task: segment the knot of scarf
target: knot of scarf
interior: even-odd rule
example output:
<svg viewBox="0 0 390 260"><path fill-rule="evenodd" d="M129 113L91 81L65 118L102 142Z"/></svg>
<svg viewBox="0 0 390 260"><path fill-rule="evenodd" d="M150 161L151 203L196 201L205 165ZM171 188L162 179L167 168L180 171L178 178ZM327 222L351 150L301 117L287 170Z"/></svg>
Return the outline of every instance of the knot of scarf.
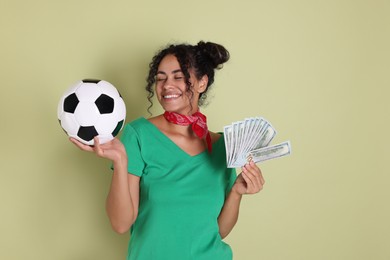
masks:
<svg viewBox="0 0 390 260"><path fill-rule="evenodd" d="M205 115L198 111L194 113L195 114L189 116L180 114L175 112L171 112L165 111L164 116L166 120L172 123L179 125L186 126L191 125L192 129L197 136L202 139L206 138L207 147L209 152L211 153L212 149L211 138L207 125L207 119Z"/></svg>

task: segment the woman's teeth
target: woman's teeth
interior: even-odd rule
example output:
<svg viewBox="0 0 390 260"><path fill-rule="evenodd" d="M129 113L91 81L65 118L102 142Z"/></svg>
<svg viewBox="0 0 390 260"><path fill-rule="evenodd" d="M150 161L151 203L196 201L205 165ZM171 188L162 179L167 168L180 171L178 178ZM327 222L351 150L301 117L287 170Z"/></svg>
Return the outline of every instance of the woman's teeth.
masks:
<svg viewBox="0 0 390 260"><path fill-rule="evenodd" d="M165 95L164 97L165 99L176 98L180 96L178 95Z"/></svg>

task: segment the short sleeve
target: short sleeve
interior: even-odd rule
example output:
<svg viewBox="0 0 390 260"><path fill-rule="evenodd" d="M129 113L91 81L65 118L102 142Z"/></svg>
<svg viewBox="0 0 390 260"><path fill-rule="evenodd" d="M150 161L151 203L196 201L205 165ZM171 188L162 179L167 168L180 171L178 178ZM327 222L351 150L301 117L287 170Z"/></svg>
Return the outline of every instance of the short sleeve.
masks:
<svg viewBox="0 0 390 260"><path fill-rule="evenodd" d="M145 163L142 157L141 148L141 142L138 134L134 128L129 124L127 124L124 129L120 139L123 144L125 147L128 159L128 172L137 176L142 176L144 168L145 168Z"/></svg>

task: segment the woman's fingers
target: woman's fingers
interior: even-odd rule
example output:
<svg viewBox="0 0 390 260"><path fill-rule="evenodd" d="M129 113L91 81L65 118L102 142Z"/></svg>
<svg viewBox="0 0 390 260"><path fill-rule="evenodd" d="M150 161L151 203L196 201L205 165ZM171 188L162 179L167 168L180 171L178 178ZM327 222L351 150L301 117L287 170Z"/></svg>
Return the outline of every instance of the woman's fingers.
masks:
<svg viewBox="0 0 390 260"><path fill-rule="evenodd" d="M255 185L253 181L253 177L249 174L248 170L247 170L244 165L244 167L242 167L242 176L246 184L246 193L252 193L253 188Z"/></svg>
<svg viewBox="0 0 390 260"><path fill-rule="evenodd" d="M70 138L70 141L75 144L78 148L84 151L93 152L99 156L103 156L104 154L104 152L99 142L99 138L97 136L95 137L94 138L94 145L92 146L81 143L81 142L74 138Z"/></svg>
<svg viewBox="0 0 390 260"><path fill-rule="evenodd" d="M262 189L265 182L260 169L255 163L251 161L251 162L242 167L244 181L247 183L247 193L251 194L259 192Z"/></svg>
<svg viewBox="0 0 390 260"><path fill-rule="evenodd" d="M252 160L249 164L253 171L252 171L253 173L260 182L261 186L265 184L265 181L260 168L259 168Z"/></svg>
<svg viewBox="0 0 390 260"><path fill-rule="evenodd" d="M70 141L74 144L80 149L86 151L93 152L93 148L91 146L87 145L84 144L74 138L69 138Z"/></svg>
<svg viewBox="0 0 390 260"><path fill-rule="evenodd" d="M110 141L100 145L100 141L98 137L96 137L98 136L94 137L94 145L92 146L86 145L74 138L70 138L70 141L75 144L78 148L84 151L93 152L97 156L108 159L113 161L118 160L122 160L123 162L123 159L127 158L126 151L122 143L116 138Z"/></svg>
<svg viewBox="0 0 390 260"><path fill-rule="evenodd" d="M100 142L98 137L96 137L98 136L94 137L94 144L93 149L96 154L101 157L105 156L104 155L104 151L101 147Z"/></svg>

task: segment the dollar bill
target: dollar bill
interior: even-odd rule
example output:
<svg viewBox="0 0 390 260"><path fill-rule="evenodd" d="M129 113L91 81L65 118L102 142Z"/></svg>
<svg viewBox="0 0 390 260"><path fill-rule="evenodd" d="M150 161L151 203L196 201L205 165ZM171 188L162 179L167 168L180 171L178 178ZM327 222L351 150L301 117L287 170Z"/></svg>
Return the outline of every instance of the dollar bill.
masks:
<svg viewBox="0 0 390 260"><path fill-rule="evenodd" d="M227 165L231 165L231 161L232 141L232 135L233 131L232 130L232 126L230 125L224 127L224 137L225 141L226 155Z"/></svg>
<svg viewBox="0 0 390 260"><path fill-rule="evenodd" d="M252 160L256 163L268 160L277 158L288 155L291 153L291 148L290 141L287 141L282 143L275 145L265 147L255 150L249 152L246 157L248 161Z"/></svg>

